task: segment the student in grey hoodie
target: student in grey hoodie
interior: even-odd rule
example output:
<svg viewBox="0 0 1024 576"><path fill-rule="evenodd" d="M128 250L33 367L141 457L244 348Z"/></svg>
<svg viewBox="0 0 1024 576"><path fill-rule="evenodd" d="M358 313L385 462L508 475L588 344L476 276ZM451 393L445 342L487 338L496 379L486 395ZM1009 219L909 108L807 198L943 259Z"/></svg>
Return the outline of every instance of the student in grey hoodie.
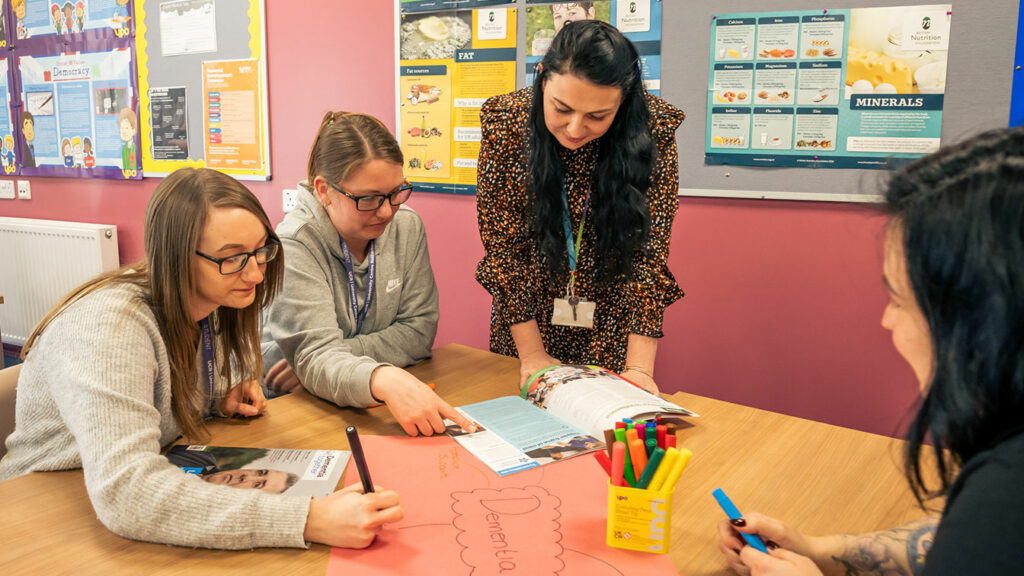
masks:
<svg viewBox="0 0 1024 576"><path fill-rule="evenodd" d="M415 212L403 204L413 192L403 173L404 159L398 143L382 122L366 114L330 112L324 118L309 156L307 180L299 184L298 207L287 215L277 229L286 256L283 289L270 310L263 337L264 365L270 367L264 384L276 394L292 390L300 383L309 392L343 406L365 407L376 402L384 402L408 435L443 433L445 417L468 429L471 423L414 376L401 368L430 357L438 320L438 295L430 263L423 223Z"/></svg>

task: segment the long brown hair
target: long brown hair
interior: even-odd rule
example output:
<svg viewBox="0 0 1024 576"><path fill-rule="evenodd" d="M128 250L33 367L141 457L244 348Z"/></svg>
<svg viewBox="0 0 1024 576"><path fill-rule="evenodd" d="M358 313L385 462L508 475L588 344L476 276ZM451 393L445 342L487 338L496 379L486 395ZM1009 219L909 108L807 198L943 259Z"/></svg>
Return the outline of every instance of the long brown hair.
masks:
<svg viewBox="0 0 1024 576"><path fill-rule="evenodd" d="M192 265L210 208L241 208L255 215L267 230L268 242L279 240L257 198L239 182L215 170L182 168L165 178L156 188L148 204L144 226L145 259L99 276L75 289L51 309L29 336L22 351L22 358L26 357L41 334L53 319L69 306L91 293L109 284L128 283L144 288L166 344L171 374L172 407L175 419L186 437L196 439L206 437L200 410L205 399L204 390L196 385L198 374L196 359L199 328L190 315L190 300L197 287ZM211 323L222 352L220 375L230 383L258 378L262 371L260 344L262 310L269 305L280 287L285 259L280 255L266 265L264 281L256 286L254 303L243 309L217 308ZM233 378L233 366L240 377Z"/></svg>
<svg viewBox="0 0 1024 576"><path fill-rule="evenodd" d="M313 189L316 177L320 176L334 183L343 182L356 169L374 159L386 160L402 165L404 161L403 153L395 138L381 121L371 115L359 113L336 112L332 111L325 114L309 155L307 174L309 188Z"/></svg>

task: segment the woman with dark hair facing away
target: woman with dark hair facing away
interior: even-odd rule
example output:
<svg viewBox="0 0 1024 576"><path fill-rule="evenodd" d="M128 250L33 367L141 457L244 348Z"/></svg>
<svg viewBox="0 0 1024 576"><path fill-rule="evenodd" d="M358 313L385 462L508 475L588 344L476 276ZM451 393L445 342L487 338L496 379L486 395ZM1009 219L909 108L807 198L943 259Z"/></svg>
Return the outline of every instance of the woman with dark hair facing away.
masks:
<svg viewBox="0 0 1024 576"><path fill-rule="evenodd" d="M657 393L653 370L665 307L684 295L667 267L672 222L677 211L678 162L674 132L685 117L681 111L644 90L637 50L616 28L594 19L566 23L539 65L534 86L487 100L481 110L482 140L478 164L477 204L480 233L486 253L475 275L492 296L490 350L520 359L520 385L535 371L553 364L597 364L612 370L648 390Z"/></svg>
<svg viewBox="0 0 1024 576"><path fill-rule="evenodd" d="M204 420L214 416L258 416L267 406L258 381L261 371L260 314L279 288L284 264L277 239L257 198L236 180L213 170L182 168L157 185L148 204L144 226L145 260L99 276L78 288L57 304L31 333L22 352L25 361L17 387L17 427L7 440L8 451L0 463L0 480L35 472L82 468L89 497L100 521L116 534L130 539L194 547L233 549L286 546L303 548L308 540L341 547L366 547L385 523L399 520L403 516L395 492L364 493L356 484L318 500L210 484L170 463L159 451L181 435L193 441L206 439Z"/></svg>
<svg viewBox="0 0 1024 576"><path fill-rule="evenodd" d="M470 430L471 423L413 375L401 368L430 357L438 323L438 295L430 262L424 225L418 215L405 204L413 190L404 176L402 151L394 137L378 119L362 113L328 112L323 119L309 155L307 180L299 183L298 208L288 214L277 228L287 257L282 292L271 309L263 338L264 359L269 368L265 382L271 391L282 394L301 384L309 392L343 406L365 407L383 401L408 435L443 433L445 417Z"/></svg>
<svg viewBox="0 0 1024 576"><path fill-rule="evenodd" d="M904 464L909 484L920 503L942 496L946 499L941 517L930 517L899 528L863 535L806 536L777 520L753 513L738 521L720 523L720 550L739 574L863 574L988 575L1021 573L1024 541L1019 524L1024 514L1024 316L1024 128L987 132L920 160L891 178L885 200L892 219L887 230L883 277L890 298L882 317L882 326L891 331L895 349L909 363L923 395L909 431ZM767 555L743 545L736 531L760 534L774 550Z"/></svg>

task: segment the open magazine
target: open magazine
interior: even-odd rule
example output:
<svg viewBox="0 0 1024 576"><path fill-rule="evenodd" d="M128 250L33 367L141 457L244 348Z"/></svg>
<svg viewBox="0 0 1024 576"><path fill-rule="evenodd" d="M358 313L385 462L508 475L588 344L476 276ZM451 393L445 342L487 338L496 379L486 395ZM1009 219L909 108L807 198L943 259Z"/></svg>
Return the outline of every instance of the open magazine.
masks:
<svg viewBox="0 0 1024 576"><path fill-rule="evenodd" d="M452 425L448 427L448 433L495 472L503 476L604 448L604 430L613 428L615 422L624 419L679 418L696 414L646 391L608 370L594 366L558 365L539 370L524 384L519 397L509 396L456 408L478 424L478 430L471 435Z"/></svg>
<svg viewBox="0 0 1024 576"><path fill-rule="evenodd" d="M179 445L171 448L166 455L169 461L189 473L198 475L208 482L244 489L256 489L271 493L285 493L291 496L323 497L334 492L351 452L339 450L307 450L225 447L194 445Z"/></svg>

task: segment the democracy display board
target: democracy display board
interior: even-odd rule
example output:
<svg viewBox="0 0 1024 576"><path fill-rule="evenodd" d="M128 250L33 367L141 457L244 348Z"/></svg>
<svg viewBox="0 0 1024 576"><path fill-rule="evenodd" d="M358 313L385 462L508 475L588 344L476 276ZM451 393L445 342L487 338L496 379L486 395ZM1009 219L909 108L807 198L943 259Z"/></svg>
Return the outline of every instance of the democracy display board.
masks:
<svg viewBox="0 0 1024 576"><path fill-rule="evenodd" d="M268 180L271 174L268 129L268 109L266 63L265 6L262 0L136 0L142 166L147 176L163 176L183 166L214 168L240 179Z"/></svg>
<svg viewBox="0 0 1024 576"><path fill-rule="evenodd" d="M138 130L138 96L135 60L133 6L126 0L12 0L4 4L3 41L8 50L0 68L5 74L0 85L9 113L0 123L0 154L5 173L33 176L82 177L122 179L141 179Z"/></svg>
<svg viewBox="0 0 1024 576"><path fill-rule="evenodd" d="M406 161L406 175L418 191L476 194L476 162L480 138L479 108L486 99L533 83L533 71L558 31L570 20L597 19L614 24L637 45L646 88L657 95L661 84L661 0L603 0L587 2L556 2L532 0L400 0L396 3L398 18L396 33L399 50L396 79L398 97L397 116L398 135Z"/></svg>
<svg viewBox="0 0 1024 576"><path fill-rule="evenodd" d="M939 4L946 11L936 16L922 15L915 21L906 15L918 11L922 2L891 0L848 0L835 7L807 0L787 1L784 12L765 12L765 3L748 0L720 0L714 3L663 3L664 28L674 32L663 40L662 96L685 111L688 118L677 132L681 195L863 202L878 201L879 170L878 158L894 166L985 129L1006 127L1009 119L1014 58L1012 49L1018 22L1018 3L956 4ZM905 26L913 23L926 36L948 24L948 48L904 46ZM730 17L784 19L778 23L720 24ZM714 108L749 111L742 114L717 114ZM750 70L723 69L734 64L750 64ZM837 22L821 18L842 15L842 33ZM801 93L801 74L810 74L803 86L810 89ZM769 26L766 34L759 37L761 24ZM810 27L804 35L805 17Z"/></svg>
<svg viewBox="0 0 1024 576"><path fill-rule="evenodd" d="M895 168L939 149L952 13L951 4L900 7L721 14L712 18L705 140L705 162L709 164L830 168Z"/></svg>

